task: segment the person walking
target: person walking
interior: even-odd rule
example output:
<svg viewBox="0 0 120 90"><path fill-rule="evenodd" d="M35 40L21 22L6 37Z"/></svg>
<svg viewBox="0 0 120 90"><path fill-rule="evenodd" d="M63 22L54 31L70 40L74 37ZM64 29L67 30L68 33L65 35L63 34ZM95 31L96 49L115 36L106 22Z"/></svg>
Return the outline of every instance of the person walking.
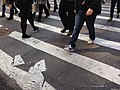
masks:
<svg viewBox="0 0 120 90"><path fill-rule="evenodd" d="M57 2L58 1L54 0L54 6L53 13L54 11L55 13L58 8ZM47 0L47 6L50 11L50 6L51 8L49 1L50 0Z"/></svg>
<svg viewBox="0 0 120 90"><path fill-rule="evenodd" d="M30 38L31 36L32 35L28 35L26 34L27 22L27 18L30 23L33 29L33 31L37 32L39 28L40 27L36 27L34 24L34 22L32 14L32 8L33 0L15 0L15 3L16 7L20 10L20 14L19 15L21 19L21 24L22 34L22 38Z"/></svg>
<svg viewBox="0 0 120 90"><path fill-rule="evenodd" d="M43 8L44 10L46 15L45 18L47 18L50 14L48 8L46 7L47 1L48 0L36 0L39 5L39 11L38 20L36 21L41 22L42 12L43 14Z"/></svg>
<svg viewBox="0 0 120 90"><path fill-rule="evenodd" d="M120 8L120 0L111 0L111 4L110 15L110 19L108 19L108 23L110 21L112 21L113 17L114 9L117 2L117 13L116 18L119 18Z"/></svg>
<svg viewBox="0 0 120 90"><path fill-rule="evenodd" d="M70 40L69 45L68 45L63 49L70 51L74 51L76 46L76 44L75 44L79 35L80 31L81 30L85 20L86 22L86 24L89 31L89 38L90 38L87 43L90 44L92 44L95 39L95 30L94 26L95 20L97 15L101 13L101 0L76 0L76 14L77 12L75 22L75 27L73 32L72 37Z"/></svg>
<svg viewBox="0 0 120 90"><path fill-rule="evenodd" d="M14 5L14 0L9 0L9 3L10 15L7 19L8 20L12 20L13 19L14 11L15 6Z"/></svg>
<svg viewBox="0 0 120 90"><path fill-rule="evenodd" d="M5 7L7 3L8 5L8 0L1 0L2 6L2 16L1 14L0 18L5 17L5 13L6 7Z"/></svg>
<svg viewBox="0 0 120 90"><path fill-rule="evenodd" d="M61 33L63 33L67 30L69 30L69 33L68 31L67 36L73 35L72 34L74 28L75 20L75 14L74 10L75 4L75 0L62 0L60 1L59 10L59 15L61 20L64 27L61 31Z"/></svg>

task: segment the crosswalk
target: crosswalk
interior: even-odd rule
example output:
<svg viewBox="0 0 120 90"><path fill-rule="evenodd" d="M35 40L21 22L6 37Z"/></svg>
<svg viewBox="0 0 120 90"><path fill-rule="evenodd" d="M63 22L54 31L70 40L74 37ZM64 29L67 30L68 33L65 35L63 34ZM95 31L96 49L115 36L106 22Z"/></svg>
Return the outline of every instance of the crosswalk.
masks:
<svg viewBox="0 0 120 90"><path fill-rule="evenodd" d="M93 45L87 45L86 42L87 41L89 37L87 29L85 23L80 36L79 34L77 45L78 45L75 52L73 53L65 51L63 48L69 41L69 37L66 36L66 32L65 34L60 33L61 28L62 30L62 25L59 18L58 14L54 14L50 16L46 19L42 18L43 22L39 22L35 21L35 25L39 27L40 27L40 31L38 33L34 33L28 29L27 33L31 34L33 37L29 39L22 39L20 30L17 30L20 20L21 19L17 16L14 17L15 27L11 27L11 29L15 29L8 35L9 36L4 38L0 38L0 69L2 69L6 74L12 78L14 78L19 86L24 90L39 90L37 85L29 79L29 75L28 71L31 66L37 62L44 58L46 63L47 69L48 70L44 72L45 81L46 85L43 85L43 89L41 90L89 90L89 88L93 88L93 90L112 90L116 89L120 90L120 63L119 65L120 59L120 26L119 28L120 19L114 18L113 20L116 22L107 23L107 19L109 19L109 12L110 8L109 4L105 4L104 6L103 4L102 14L98 16L95 24L96 32L96 37L95 41ZM13 58L16 54L20 54L23 58L25 63L25 65L21 65L20 67L15 67L11 66L11 64L13 60ZM0 23L0 27L5 27L2 23L1 25L1 20L4 21L1 18ZM114 83L110 84L111 85L113 85L113 86L109 86L109 84L110 83ZM31 29L30 25L28 28ZM105 16L101 15L104 14ZM101 21L102 19L103 23ZM113 87L115 86L113 84L117 86Z"/></svg>

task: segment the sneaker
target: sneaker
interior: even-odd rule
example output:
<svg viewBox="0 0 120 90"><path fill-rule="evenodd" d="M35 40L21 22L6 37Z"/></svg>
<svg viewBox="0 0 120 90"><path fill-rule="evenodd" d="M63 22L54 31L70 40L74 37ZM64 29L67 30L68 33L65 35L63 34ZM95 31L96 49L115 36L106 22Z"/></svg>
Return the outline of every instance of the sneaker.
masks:
<svg viewBox="0 0 120 90"><path fill-rule="evenodd" d="M24 34L26 35L22 35L22 38L30 38L32 36L30 35Z"/></svg>
<svg viewBox="0 0 120 90"><path fill-rule="evenodd" d="M39 31L39 27L34 27L36 28L32 31L37 32Z"/></svg>
<svg viewBox="0 0 120 90"><path fill-rule="evenodd" d="M93 44L94 40L90 39L86 42L89 44Z"/></svg>
<svg viewBox="0 0 120 90"><path fill-rule="evenodd" d="M112 18L111 18L106 21L108 22L112 21Z"/></svg>
<svg viewBox="0 0 120 90"><path fill-rule="evenodd" d="M75 51L74 47L73 49L71 45L66 45L64 49L64 50L68 51L73 52Z"/></svg>

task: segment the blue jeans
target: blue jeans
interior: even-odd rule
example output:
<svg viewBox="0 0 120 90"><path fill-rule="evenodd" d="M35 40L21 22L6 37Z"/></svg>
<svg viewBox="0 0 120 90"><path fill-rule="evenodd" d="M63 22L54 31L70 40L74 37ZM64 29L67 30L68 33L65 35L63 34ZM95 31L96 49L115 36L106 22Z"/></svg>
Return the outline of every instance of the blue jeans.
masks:
<svg viewBox="0 0 120 90"><path fill-rule="evenodd" d="M76 16L75 21L75 26L72 36L71 40L70 38L70 43L69 44L73 47L71 48L75 48L77 46L75 44L78 38L78 36L80 32L80 30L81 30L85 20L86 22L86 24L89 31L89 35L90 39L94 40L95 38L95 32L94 23L97 15L93 14L90 16L86 16L84 12L83 14L83 11L79 10Z"/></svg>

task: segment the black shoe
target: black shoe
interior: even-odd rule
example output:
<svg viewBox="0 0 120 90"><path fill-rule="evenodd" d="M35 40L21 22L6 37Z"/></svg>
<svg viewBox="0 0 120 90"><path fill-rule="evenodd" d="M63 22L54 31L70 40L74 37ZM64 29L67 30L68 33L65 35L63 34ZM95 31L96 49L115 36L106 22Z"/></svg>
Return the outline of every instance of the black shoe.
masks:
<svg viewBox="0 0 120 90"><path fill-rule="evenodd" d="M24 34L26 35L22 35L22 38L30 38L32 36L30 35Z"/></svg>
<svg viewBox="0 0 120 90"><path fill-rule="evenodd" d="M57 12L55 11L59 8L56 6L58 5L54 6L54 8L53 12Z"/></svg>
<svg viewBox="0 0 120 90"><path fill-rule="evenodd" d="M3 15L0 16L0 18L5 17L4 13Z"/></svg>
<svg viewBox="0 0 120 90"><path fill-rule="evenodd" d="M70 31L67 33L67 37L68 36L72 35L72 31Z"/></svg>
<svg viewBox="0 0 120 90"><path fill-rule="evenodd" d="M39 30L39 27L35 27L33 31L36 32L40 31Z"/></svg>
<svg viewBox="0 0 120 90"><path fill-rule="evenodd" d="M65 29L65 28L61 30L61 33L66 33L64 32L68 29Z"/></svg>
<svg viewBox="0 0 120 90"><path fill-rule="evenodd" d="M105 4L105 1L102 1L102 4Z"/></svg>
<svg viewBox="0 0 120 90"><path fill-rule="evenodd" d="M8 20L12 20L14 19L10 17L8 18L6 19Z"/></svg>
<svg viewBox="0 0 120 90"><path fill-rule="evenodd" d="M51 15L49 14L45 14L47 15L43 18L46 18Z"/></svg>
<svg viewBox="0 0 120 90"><path fill-rule="evenodd" d="M116 18L119 18L119 14L118 15L117 13Z"/></svg>
<svg viewBox="0 0 120 90"><path fill-rule="evenodd" d="M108 22L112 21L112 18L111 18L106 21Z"/></svg>
<svg viewBox="0 0 120 90"><path fill-rule="evenodd" d="M37 19L38 22L41 22L41 19Z"/></svg>

